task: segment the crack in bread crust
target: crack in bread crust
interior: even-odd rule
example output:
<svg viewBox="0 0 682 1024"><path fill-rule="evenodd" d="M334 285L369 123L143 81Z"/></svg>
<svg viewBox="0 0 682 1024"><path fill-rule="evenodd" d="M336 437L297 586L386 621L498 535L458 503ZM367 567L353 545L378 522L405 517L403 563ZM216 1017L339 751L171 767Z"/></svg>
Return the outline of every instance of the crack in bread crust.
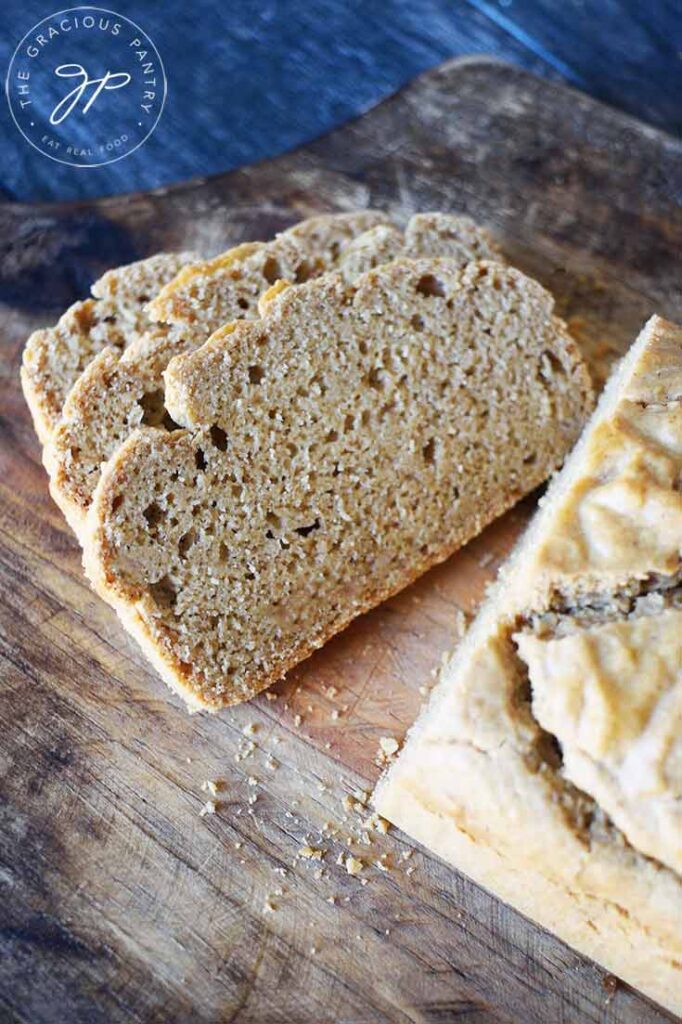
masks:
<svg viewBox="0 0 682 1024"><path fill-rule="evenodd" d="M611 592L580 593L575 600L559 590L550 591L545 609L537 608L526 614L518 615L514 629L515 633L529 633L544 639L554 638L570 634L593 625L615 622L644 615L655 615L668 608L682 606L682 566L679 571L668 576L657 573L652 573L643 578L636 577L622 583Z"/></svg>

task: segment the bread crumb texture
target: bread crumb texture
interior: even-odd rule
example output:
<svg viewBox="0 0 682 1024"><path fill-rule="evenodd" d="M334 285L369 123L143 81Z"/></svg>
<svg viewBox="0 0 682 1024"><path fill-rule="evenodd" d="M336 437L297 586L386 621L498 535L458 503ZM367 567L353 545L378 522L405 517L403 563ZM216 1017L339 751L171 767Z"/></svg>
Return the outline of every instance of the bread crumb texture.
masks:
<svg viewBox="0 0 682 1024"><path fill-rule="evenodd" d="M413 837L587 955L673 1011L682 1012L682 495L682 329L654 316L608 383L592 420L454 656L397 760L374 794L378 811Z"/></svg>
<svg viewBox="0 0 682 1024"><path fill-rule="evenodd" d="M591 403L589 381L577 349L553 313L551 295L521 273L497 263L430 260L393 262L349 282L339 272L287 290L270 304L264 320L230 324L199 350L174 359L166 372L166 402L174 421L189 429L136 431L106 465L90 511L84 561L91 580L116 609L165 677L193 706L218 707L246 699L276 679L355 617L402 587L466 541L551 473L574 441Z"/></svg>
<svg viewBox="0 0 682 1024"><path fill-rule="evenodd" d="M69 390L94 357L106 347L119 352L136 339L151 323L146 310L147 302L186 264L196 258L189 253L162 253L141 261L109 271L92 286L93 297L73 304L53 327L36 331L29 338L24 349L21 373L22 385L40 442L45 443L58 423Z"/></svg>
<svg viewBox="0 0 682 1024"><path fill-rule="evenodd" d="M266 243L245 243L213 259L187 266L164 287L148 308L149 317L159 322L136 339L122 353L119 346L108 347L97 356L70 391L63 413L49 440L44 458L51 480L51 493L79 538L102 465L135 428L150 425L172 430L176 425L165 403L164 371L173 356L194 350L225 323L254 318L290 284L299 284L340 266L349 280L368 269L405 254L446 256L464 264L477 257L495 257L498 250L486 232L467 218L441 214L416 214L403 232L389 223L384 215L372 210L353 213L322 216L306 220Z"/></svg>

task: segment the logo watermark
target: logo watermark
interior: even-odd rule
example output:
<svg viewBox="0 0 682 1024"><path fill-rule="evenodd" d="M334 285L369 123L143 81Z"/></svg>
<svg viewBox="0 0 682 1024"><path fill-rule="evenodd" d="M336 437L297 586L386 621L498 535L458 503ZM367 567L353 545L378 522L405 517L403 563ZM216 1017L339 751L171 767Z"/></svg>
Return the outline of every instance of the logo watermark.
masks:
<svg viewBox="0 0 682 1024"><path fill-rule="evenodd" d="M109 10L90 6L67 9L49 16L33 27L19 43L11 60L6 81L6 95L14 122L27 141L44 155L58 162L79 167L97 167L123 158L141 146L155 129L162 112L166 95L166 76L160 56L153 42L141 28L127 18Z"/></svg>

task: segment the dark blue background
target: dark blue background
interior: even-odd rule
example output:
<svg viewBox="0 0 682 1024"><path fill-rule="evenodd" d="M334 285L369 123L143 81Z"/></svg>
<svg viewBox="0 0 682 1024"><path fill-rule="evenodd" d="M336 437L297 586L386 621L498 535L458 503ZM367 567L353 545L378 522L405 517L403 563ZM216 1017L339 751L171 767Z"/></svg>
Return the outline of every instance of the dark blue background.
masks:
<svg viewBox="0 0 682 1024"><path fill-rule="evenodd" d="M110 0L113 9L139 23L155 42L167 69L168 91L166 108L155 133L137 153L102 168L82 169L58 165L30 148L11 122L5 99L1 112L0 189L7 200L75 199L156 187L199 175L209 175L279 153L315 137L369 108L421 71L455 55L484 52L521 65L546 78L563 80L610 104L675 133L682 133L682 5L679 0L386 0L172 0L154 3L142 0ZM69 2L57 0L4 0L0 23L0 53L4 77L15 45L36 22Z"/></svg>

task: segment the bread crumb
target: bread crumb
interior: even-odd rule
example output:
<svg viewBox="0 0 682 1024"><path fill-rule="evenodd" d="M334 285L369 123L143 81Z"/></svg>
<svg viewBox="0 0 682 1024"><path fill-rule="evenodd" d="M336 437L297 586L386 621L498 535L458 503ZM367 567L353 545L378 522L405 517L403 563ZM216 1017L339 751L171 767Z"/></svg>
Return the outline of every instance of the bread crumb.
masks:
<svg viewBox="0 0 682 1024"><path fill-rule="evenodd" d="M380 748L384 755L390 756L396 753L399 748L399 742L393 737L380 737L379 744Z"/></svg>
<svg viewBox="0 0 682 1024"><path fill-rule="evenodd" d="M330 716L332 720L338 720L340 714L338 709L334 708L336 709L333 709Z"/></svg>
<svg viewBox="0 0 682 1024"><path fill-rule="evenodd" d="M267 700L270 701L276 701L278 698L278 694L267 691L265 695Z"/></svg>
<svg viewBox="0 0 682 1024"><path fill-rule="evenodd" d="M310 859L321 860L324 854L324 851L318 848L313 847L309 845L304 845L298 850L298 855L306 859Z"/></svg>
<svg viewBox="0 0 682 1024"><path fill-rule="evenodd" d="M217 803L213 800L207 800L204 804L200 810L199 814L201 818L207 815L215 815L217 808Z"/></svg>
<svg viewBox="0 0 682 1024"><path fill-rule="evenodd" d="M247 780L247 784L250 786L257 786L258 784L258 779L253 776L249 776Z"/></svg>
<svg viewBox="0 0 682 1024"><path fill-rule="evenodd" d="M327 897L326 902L327 902L332 905L336 905L336 897L334 896L329 896L331 897Z"/></svg>
<svg viewBox="0 0 682 1024"><path fill-rule="evenodd" d="M326 694L329 699L333 699L337 695L338 691L336 687L332 685L327 687Z"/></svg>
<svg viewBox="0 0 682 1024"><path fill-rule="evenodd" d="M300 727L302 723L302 719L300 714L296 714L294 717L294 725L297 729L298 728Z"/></svg>
<svg viewBox="0 0 682 1024"><path fill-rule="evenodd" d="M235 761L239 762L246 759L248 757L255 751L255 743L249 741L241 747L237 754L235 754Z"/></svg>
<svg viewBox="0 0 682 1024"><path fill-rule="evenodd" d="M388 855L384 852L375 863L375 866L380 870L386 872L390 870L390 866L388 862Z"/></svg>
<svg viewBox="0 0 682 1024"><path fill-rule="evenodd" d="M364 863L361 859L351 855L348 855L345 860L345 864L346 870L349 875L355 876L361 873L364 867Z"/></svg>
<svg viewBox="0 0 682 1024"><path fill-rule="evenodd" d="M273 901L272 897L268 896L265 900L264 905L264 911L267 913L272 913L276 912L277 908L276 904Z"/></svg>
<svg viewBox="0 0 682 1024"><path fill-rule="evenodd" d="M244 843L240 841L236 841L234 844L234 848L238 850L242 848Z"/></svg>
<svg viewBox="0 0 682 1024"><path fill-rule="evenodd" d="M609 1005L613 999L618 989L619 981L618 983L618 978L611 974L606 974L602 980L602 985L607 994L606 1001L605 999L606 1005Z"/></svg>
<svg viewBox="0 0 682 1024"><path fill-rule="evenodd" d="M398 740L390 736L385 736L379 738L379 747L375 760L375 764L380 767L384 767L391 763L400 746Z"/></svg>
<svg viewBox="0 0 682 1024"><path fill-rule="evenodd" d="M374 811L365 821L361 823L361 829L366 830L374 830L383 834L387 834L389 830L390 826L389 822L382 818Z"/></svg>
<svg viewBox="0 0 682 1024"><path fill-rule="evenodd" d="M254 735L257 731L257 725L254 723L249 723L245 725L242 731L244 735Z"/></svg>
<svg viewBox="0 0 682 1024"><path fill-rule="evenodd" d="M365 806L369 799L369 793L364 790L357 789L353 791L353 796L361 805Z"/></svg>
<svg viewBox="0 0 682 1024"><path fill-rule="evenodd" d="M213 796L217 795L220 783L216 780L206 779L201 785L201 790L205 792L209 792Z"/></svg>
<svg viewBox="0 0 682 1024"><path fill-rule="evenodd" d="M414 851L411 849L407 849L402 851L401 855L401 859L403 860L407 860L411 858L413 854Z"/></svg>

